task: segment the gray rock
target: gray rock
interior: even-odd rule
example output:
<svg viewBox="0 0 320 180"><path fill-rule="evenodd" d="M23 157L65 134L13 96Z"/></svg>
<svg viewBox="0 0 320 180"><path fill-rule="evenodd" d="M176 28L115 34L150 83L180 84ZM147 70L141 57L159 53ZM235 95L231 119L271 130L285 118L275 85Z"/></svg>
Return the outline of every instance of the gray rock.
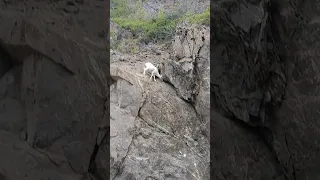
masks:
<svg viewBox="0 0 320 180"><path fill-rule="evenodd" d="M247 139L251 137L247 132L253 132L256 139L252 139L253 145L242 148L241 153L248 159L256 156L248 152L260 146L266 161L272 170L271 174L285 175L287 179L303 180L308 179L316 179L320 178L319 167L319 139L320 125L318 121L318 91L319 73L317 63L319 44L317 38L319 34L318 11L316 7L316 1L309 1L290 2L279 0L281 1L231 1L215 2L212 7L212 23L214 30L212 38L214 48L212 54L211 98L216 111L230 119L224 119L230 124L228 129L233 128L239 124L244 133L239 133L232 139L233 145L216 148L223 153L236 144L243 144L243 138ZM228 172L215 179L242 179L247 170L231 169L226 167ZM261 172L266 172L266 168L255 164L249 168L257 171L251 173L250 178L256 179L269 178ZM230 167L235 163L228 161L229 157L219 157L218 161ZM215 138L224 132L211 130L211 136L215 137L214 141L219 141ZM238 163L249 162L246 160L239 160L243 155L235 155ZM218 119L214 119L210 124L216 124ZM219 151L213 151L215 158ZM225 143L230 141L223 136ZM278 162L273 164L274 159ZM266 145L262 147L261 143Z"/></svg>
<svg viewBox="0 0 320 180"><path fill-rule="evenodd" d="M111 140L110 144L111 152L111 176L115 179L146 179L150 178L163 179L191 179L196 178L209 179L209 145L208 137L201 134L201 127L205 125L200 119L194 107L189 103L185 101L177 95L177 89L162 81L150 81L148 77L143 76L141 71L145 63L133 60L127 60L126 62L118 61L111 64L110 73L115 82L110 90L111 92ZM139 111L131 111L136 108Z"/></svg>
<svg viewBox="0 0 320 180"><path fill-rule="evenodd" d="M185 26L178 26L175 35L172 45L173 57L176 60L169 60L171 59L165 61L164 69L162 71L164 74L164 78L177 89L178 94L187 101L195 103L196 99L199 94L199 89L206 85L204 83L206 80L207 86L206 90L207 94L204 98L209 99L209 86L210 62L209 58L210 54L210 28L205 26L193 26L189 27ZM209 110L205 113L209 114ZM203 92L202 94L199 96L203 96ZM206 105L210 105L208 102ZM202 91L205 89L200 89Z"/></svg>

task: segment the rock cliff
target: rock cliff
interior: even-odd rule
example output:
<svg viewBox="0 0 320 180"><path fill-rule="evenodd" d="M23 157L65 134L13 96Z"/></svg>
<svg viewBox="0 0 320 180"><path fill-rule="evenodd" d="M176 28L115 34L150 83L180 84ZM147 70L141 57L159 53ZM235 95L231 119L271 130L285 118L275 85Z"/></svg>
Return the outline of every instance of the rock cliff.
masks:
<svg viewBox="0 0 320 180"><path fill-rule="evenodd" d="M318 98L319 70L317 60L319 56L317 39L319 32L318 16L319 12L317 8L319 1L266 0L248 1L213 1L211 8L211 21L213 32L211 39L212 47L211 92L212 103L211 137L212 159L214 179L289 179L295 180L320 179L319 166L319 126Z"/></svg>
<svg viewBox="0 0 320 180"><path fill-rule="evenodd" d="M0 179L12 180L25 179L31 180L44 179L66 180L107 179L109 169L107 165L108 153L103 153L107 148L107 114L106 102L108 95L109 82L106 77L109 73L108 66L109 55L106 51L106 40L108 36L105 25L106 18L100 15L106 13L106 3L102 1L81 1L71 2L59 1L55 2L41 1L29 1L25 3L21 1L0 1L0 8L0 143Z"/></svg>
<svg viewBox="0 0 320 180"><path fill-rule="evenodd" d="M210 28L203 26L177 27L171 52L163 51L161 47L142 53L126 55L116 52L111 52L110 74L113 79L113 83L110 89L111 95L110 121L111 135L110 145L111 157L111 179L209 179L209 162L210 152L209 148L210 94L209 81L210 63L209 58L210 36ZM164 81L159 80L155 82L142 75L145 62L151 62L158 65Z"/></svg>

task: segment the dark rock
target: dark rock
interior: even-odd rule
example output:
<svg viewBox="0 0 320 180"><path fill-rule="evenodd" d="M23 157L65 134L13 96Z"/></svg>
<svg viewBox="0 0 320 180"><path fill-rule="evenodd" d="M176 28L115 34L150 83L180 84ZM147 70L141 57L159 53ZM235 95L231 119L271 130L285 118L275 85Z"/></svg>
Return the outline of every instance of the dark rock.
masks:
<svg viewBox="0 0 320 180"><path fill-rule="evenodd" d="M1 51L0 54L0 78L8 71L10 70L8 69L11 69L13 65L12 66L12 61L7 53L3 51Z"/></svg>
<svg viewBox="0 0 320 180"><path fill-rule="evenodd" d="M319 151L320 146L318 142L320 130L318 107L318 90L319 83L317 62L319 45L318 40L319 34L318 11L316 7L317 1L265 1L261 0L255 1L237 1L233 0L214 2L211 8L211 21L214 31L211 37L213 48L211 59L212 67L211 86L212 84L211 95L214 109L229 119L223 120L233 124L226 129L238 127L244 133L238 133L232 138L233 145L222 147L217 145L212 156L217 158L217 173L220 162L226 166L243 167L239 164L247 164L256 155L248 153L254 149L259 149L265 151L259 157L267 157L264 161L272 169L274 177L268 177L261 173L267 171L265 165L260 167L257 163L249 167L256 170L247 176L254 179L285 179L280 175L285 175L286 179L302 180L307 179L318 179L320 176L318 163L320 158ZM243 179L243 174L249 174L243 169L234 169L226 167L225 172L215 179ZM225 156L218 153L227 151L236 144L243 144L243 137L255 143L238 149L243 155L236 155L237 151L229 152L229 156ZM211 119L211 141L216 143L220 141L218 136L223 136L224 145L228 141L221 131L212 130L217 123L218 119ZM231 157L235 157L237 162L231 162ZM254 134L256 139L252 139L253 135L246 134L250 132ZM242 156L245 159L239 160Z"/></svg>
<svg viewBox="0 0 320 180"><path fill-rule="evenodd" d="M80 4L84 4L84 0L75 0L76 3Z"/></svg>
<svg viewBox="0 0 320 180"><path fill-rule="evenodd" d="M63 7L64 12L69 13L78 13L79 11L79 9L74 2L72 2L68 1L67 3L66 1L66 5L64 9Z"/></svg>
<svg viewBox="0 0 320 180"><path fill-rule="evenodd" d="M38 179L61 179L80 180L101 178L108 179L108 168L100 164L109 157L101 156L97 159L98 152L107 153L105 148L100 150L103 146L106 138L99 131L101 127L108 127L108 121L106 116L108 109L106 105L108 94L109 81L107 77L109 71L107 58L109 54L105 52L105 44L96 43L103 39L97 33L105 30L104 18L99 18L106 11L98 9L89 14L81 12L77 13L77 19L86 25L81 28L73 28L78 26L76 21L71 26L67 23L70 19L60 12L62 3L58 2L28 1L37 8L26 8L28 12L23 13L12 9L19 9L21 2L10 5L18 7L1 6L0 13L0 128L0 178L33 180ZM104 5L104 2L96 1L83 8L87 10L92 9L98 4ZM67 6L74 6L74 3L68 3ZM84 37L91 40L89 44ZM93 164L97 167L92 170Z"/></svg>

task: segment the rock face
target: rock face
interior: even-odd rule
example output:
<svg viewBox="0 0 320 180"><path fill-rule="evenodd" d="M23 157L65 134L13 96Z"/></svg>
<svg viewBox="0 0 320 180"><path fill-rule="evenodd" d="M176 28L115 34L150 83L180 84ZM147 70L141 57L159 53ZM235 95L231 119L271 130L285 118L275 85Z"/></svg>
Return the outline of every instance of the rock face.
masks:
<svg viewBox="0 0 320 180"><path fill-rule="evenodd" d="M71 13L78 13L77 17L85 28L92 22L82 16L92 9L93 4L55 3L54 6L60 6L60 10L51 11L53 4L46 2L31 3L32 7L28 4L12 1L8 1L5 6L1 1L0 22L0 113L0 157L1 161L0 175L1 179L73 179L77 180L102 177L107 180L108 174L104 174L110 169L102 164L108 158L103 155L106 144L106 126L108 120L105 116L107 109L105 103L108 90L108 61L109 55L102 50L92 39L100 40L104 37L101 32L105 30L103 18L92 18L101 27L96 27L100 33L87 29L82 32L75 28L79 26L79 22L71 22L72 17ZM106 10L98 10L92 16L102 15ZM106 8L104 3L100 2L93 5L97 7ZM22 13L14 9L27 9L30 11ZM64 17L56 20L62 12ZM104 44L102 48L107 48Z"/></svg>
<svg viewBox="0 0 320 180"><path fill-rule="evenodd" d="M231 1L221 1L212 3L211 11L212 17L211 21L214 31L211 39L213 47L212 56L211 96L214 108L212 111L221 113L225 118L213 118L211 122L211 139L213 151L212 161L218 164L213 166L218 175L215 179L246 179L245 177L256 179L292 179L299 180L320 178L318 162L320 158L319 153L319 140L320 126L317 120L319 116L317 108L319 72L316 60L319 55L317 38L319 34L318 11L316 7L317 1L247 1ZM233 141L232 145L220 145L223 136L223 142ZM221 170L219 164L223 164L227 167ZM241 169L234 169L229 167L244 167ZM250 168L245 168L248 163ZM257 160L263 157L263 161ZM223 134L228 134L227 138ZM261 163L253 163L257 161Z"/></svg>
<svg viewBox="0 0 320 180"><path fill-rule="evenodd" d="M146 52L146 54L124 55L114 52L111 55L112 62L110 68L110 74L114 81L110 89L111 95L111 118L110 122L111 134L110 148L111 154L111 178L118 179L209 179L209 117L210 111L208 110L210 97L209 84L209 27L201 27L205 31L203 36L206 40L202 41L202 36L195 37L196 41L191 43L200 46L193 53L194 57L190 61L185 63L174 59L168 59L168 53L160 51L162 50ZM161 74L165 77L165 81L158 80L154 82L143 76L143 68L145 62L151 62L154 64L160 64ZM195 27L181 27L182 30L201 31ZM176 42L177 49L186 48L187 44L181 43L178 46ZM200 39L201 45L194 43ZM190 39L192 32L185 37ZM182 55L190 56L183 52ZM176 53L175 48L172 52Z"/></svg>
<svg viewBox="0 0 320 180"><path fill-rule="evenodd" d="M164 73L170 83L175 87L182 98L194 104L196 110L201 116L201 118L207 122L209 122L210 114L208 107L210 107L210 60L210 30L207 26L203 26L194 25L190 27L178 27L176 31L176 35L173 42L173 55L175 60L169 60L165 65Z"/></svg>

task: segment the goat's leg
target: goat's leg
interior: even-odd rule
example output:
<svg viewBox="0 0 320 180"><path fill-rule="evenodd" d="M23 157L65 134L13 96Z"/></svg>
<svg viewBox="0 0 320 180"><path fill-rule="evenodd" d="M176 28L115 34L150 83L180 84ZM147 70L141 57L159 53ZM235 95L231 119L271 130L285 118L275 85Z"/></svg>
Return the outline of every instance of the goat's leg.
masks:
<svg viewBox="0 0 320 180"><path fill-rule="evenodd" d="M152 81L152 77L156 76L155 75L153 71L151 74L150 81Z"/></svg>
<svg viewBox="0 0 320 180"><path fill-rule="evenodd" d="M156 79L157 71L155 69L153 72L153 80L156 81Z"/></svg>
<svg viewBox="0 0 320 180"><path fill-rule="evenodd" d="M145 77L145 74L146 68L144 68L143 76L144 75Z"/></svg>
<svg viewBox="0 0 320 180"><path fill-rule="evenodd" d="M154 79L155 82L155 71L152 71L152 75Z"/></svg>

